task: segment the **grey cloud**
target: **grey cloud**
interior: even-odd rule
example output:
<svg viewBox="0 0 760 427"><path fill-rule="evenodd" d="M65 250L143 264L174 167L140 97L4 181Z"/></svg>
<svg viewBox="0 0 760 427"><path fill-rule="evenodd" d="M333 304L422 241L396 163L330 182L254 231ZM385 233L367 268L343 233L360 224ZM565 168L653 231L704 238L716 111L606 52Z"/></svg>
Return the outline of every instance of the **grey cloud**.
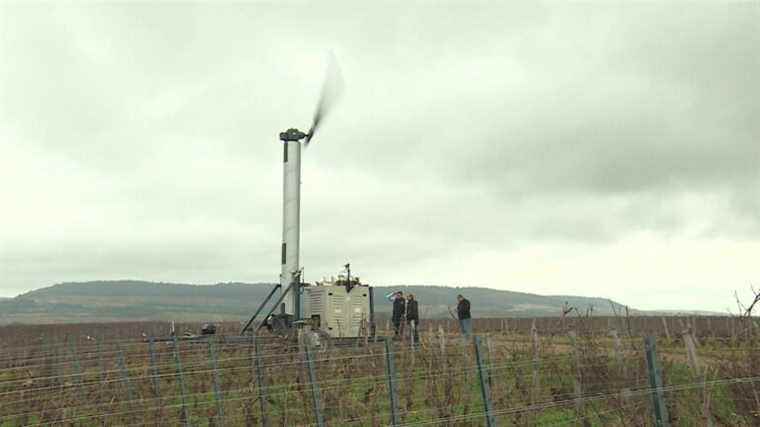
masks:
<svg viewBox="0 0 760 427"><path fill-rule="evenodd" d="M192 282L227 280L272 280L276 278L280 217L280 154L276 133L289 127L307 128L317 99L327 50L335 50L346 80L346 95L304 156L303 259L311 277L331 272L348 257L373 277L391 281L416 280L433 270L485 284L489 278L478 271L462 272L469 260L487 252L509 259L522 249L557 243L589 257L633 235L650 232L663 240L697 238L756 242L760 225L758 99L753 95L759 73L758 7L752 4L546 4L521 7L451 2L437 8L421 2L388 3L355 10L347 2L313 5L298 3L37 5L0 5L0 154L13 163L0 170L0 189L10 200L0 232L3 288L21 289L61 280L131 277Z"/></svg>

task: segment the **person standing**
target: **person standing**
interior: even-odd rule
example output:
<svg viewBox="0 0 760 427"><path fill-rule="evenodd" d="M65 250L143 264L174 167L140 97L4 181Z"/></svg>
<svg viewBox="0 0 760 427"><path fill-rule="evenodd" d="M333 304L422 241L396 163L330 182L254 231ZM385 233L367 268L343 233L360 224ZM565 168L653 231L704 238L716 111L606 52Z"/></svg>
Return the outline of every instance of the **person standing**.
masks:
<svg viewBox="0 0 760 427"><path fill-rule="evenodd" d="M403 292L399 291L393 301L393 305L392 320L394 328L394 334L396 338L403 334L404 319L406 312L406 307L405 300L403 296Z"/></svg>
<svg viewBox="0 0 760 427"><path fill-rule="evenodd" d="M460 330L464 337L469 338L472 333L472 328L470 308L470 302L460 294L457 297L458 304L457 305L457 314L460 326Z"/></svg>
<svg viewBox="0 0 760 427"><path fill-rule="evenodd" d="M407 297L406 308L406 320L409 325L410 329L410 336L413 336L414 342L419 344L419 337L418 333L419 329L419 318L418 303L413 294L409 294Z"/></svg>

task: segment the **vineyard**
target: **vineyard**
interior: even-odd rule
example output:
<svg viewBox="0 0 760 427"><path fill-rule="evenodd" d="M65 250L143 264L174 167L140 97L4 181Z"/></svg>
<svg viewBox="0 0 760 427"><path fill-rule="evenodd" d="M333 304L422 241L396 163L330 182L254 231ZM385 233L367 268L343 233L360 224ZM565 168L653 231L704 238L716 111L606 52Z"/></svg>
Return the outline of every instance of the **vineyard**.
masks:
<svg viewBox="0 0 760 427"><path fill-rule="evenodd" d="M170 340L166 323L127 323L0 327L0 426L43 425L210 425L331 425L335 426L428 425L636 425L758 425L760 421L760 348L754 323L747 317L577 317L573 318L509 319L476 319L473 339L462 339L452 320L423 321L418 341L367 338L348 344L325 342L314 348L268 335L231 338L239 329L238 322L222 323L215 337L205 340ZM381 321L379 335L388 335L387 322ZM178 325L178 330L198 329L198 325Z"/></svg>

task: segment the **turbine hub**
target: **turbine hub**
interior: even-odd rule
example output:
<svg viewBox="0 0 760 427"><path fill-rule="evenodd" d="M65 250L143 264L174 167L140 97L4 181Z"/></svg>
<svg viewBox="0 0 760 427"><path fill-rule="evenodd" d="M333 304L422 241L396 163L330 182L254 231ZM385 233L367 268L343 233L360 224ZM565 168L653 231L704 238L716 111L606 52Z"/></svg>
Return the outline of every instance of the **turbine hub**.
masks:
<svg viewBox="0 0 760 427"><path fill-rule="evenodd" d="M307 134L295 128L291 128L286 131L279 134L280 140L284 142L292 142L299 141L307 137Z"/></svg>

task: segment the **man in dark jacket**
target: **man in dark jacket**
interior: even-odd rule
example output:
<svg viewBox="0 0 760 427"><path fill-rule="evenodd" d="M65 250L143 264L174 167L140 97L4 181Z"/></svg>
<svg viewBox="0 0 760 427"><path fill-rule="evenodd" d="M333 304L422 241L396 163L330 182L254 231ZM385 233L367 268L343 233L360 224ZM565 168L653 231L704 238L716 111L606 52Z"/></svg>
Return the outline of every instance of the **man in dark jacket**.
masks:
<svg viewBox="0 0 760 427"><path fill-rule="evenodd" d="M470 302L460 294L457 297L458 304L457 305L457 313L459 321L461 331L464 337L469 338L472 333L472 329L470 307Z"/></svg>
<svg viewBox="0 0 760 427"><path fill-rule="evenodd" d="M415 343L419 343L419 337L418 333L419 329L419 320L418 303L412 293L407 296L406 309L406 320L410 327L410 334L414 333L413 334L413 338Z"/></svg>
<svg viewBox="0 0 760 427"><path fill-rule="evenodd" d="M394 333L396 337L397 337L403 334L404 319L406 311L406 307L405 300L403 296L403 292L399 291L393 301L393 305L392 320L394 328Z"/></svg>

